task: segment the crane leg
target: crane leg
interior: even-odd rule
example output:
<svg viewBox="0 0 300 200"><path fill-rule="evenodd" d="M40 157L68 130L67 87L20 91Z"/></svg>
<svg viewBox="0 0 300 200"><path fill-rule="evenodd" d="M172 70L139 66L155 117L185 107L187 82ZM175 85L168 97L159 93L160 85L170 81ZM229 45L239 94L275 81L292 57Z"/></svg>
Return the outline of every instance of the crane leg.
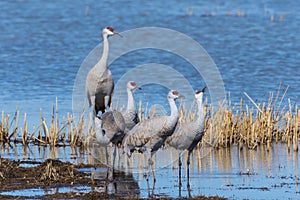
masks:
<svg viewBox="0 0 300 200"><path fill-rule="evenodd" d="M107 145L105 148L106 154L106 161L107 173L107 177L106 177L108 180L109 176L109 156L108 151L107 147L108 149Z"/></svg>
<svg viewBox="0 0 300 200"><path fill-rule="evenodd" d="M151 197L150 192L149 176L149 170L150 172L149 159L150 161L149 153L147 152L145 152L144 157L144 164L146 165L145 169L146 171L144 176L145 176L147 183L148 191L148 195L149 199Z"/></svg>
<svg viewBox="0 0 300 200"><path fill-rule="evenodd" d="M181 155L179 151L178 156L178 162L179 170L178 168L179 172L179 197L181 197L181 189L182 185L181 178L181 166L182 168Z"/></svg>
<svg viewBox="0 0 300 200"><path fill-rule="evenodd" d="M191 197L190 190L191 192L190 185L190 174L188 173L190 173L189 169L190 165L190 156L192 152L193 151L188 151L187 166L187 188L189 197Z"/></svg>
<svg viewBox="0 0 300 200"><path fill-rule="evenodd" d="M117 154L118 160L117 164L118 162L117 166L119 169L122 168L121 158L120 149L121 148L117 148Z"/></svg>
<svg viewBox="0 0 300 200"><path fill-rule="evenodd" d="M115 170L115 164L116 154L117 148L115 144L114 146L113 159L112 172L112 177L114 180Z"/></svg>
<svg viewBox="0 0 300 200"><path fill-rule="evenodd" d="M153 198L156 182L156 172L153 166L154 166L154 161L153 163L152 157L154 153L152 151L151 153L149 163L149 164L151 167L152 172L153 176L153 183L152 192L152 196Z"/></svg>

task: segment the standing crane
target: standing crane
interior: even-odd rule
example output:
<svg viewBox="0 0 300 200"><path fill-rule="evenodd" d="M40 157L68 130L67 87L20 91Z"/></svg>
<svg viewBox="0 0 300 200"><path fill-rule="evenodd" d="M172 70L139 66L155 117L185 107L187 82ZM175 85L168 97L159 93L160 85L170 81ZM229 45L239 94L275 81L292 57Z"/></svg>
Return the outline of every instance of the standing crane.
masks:
<svg viewBox="0 0 300 200"><path fill-rule="evenodd" d="M101 59L95 65L89 72L86 79L86 90L88 102L90 107L94 105L94 111L95 117L100 110L103 114L107 108L111 104L111 100L114 88L114 81L110 70L109 70L107 65L109 48L108 37L116 34L122 37L119 33L115 32L112 27L107 27L102 30L103 44L103 51Z"/></svg>
<svg viewBox="0 0 300 200"><path fill-rule="evenodd" d="M94 121L95 121L96 140L101 146L105 146L106 150L106 158L107 166L109 166L109 163L107 147L111 142L113 144L114 148L113 156L112 173L114 176L114 168L117 148L122 142L125 135L125 122L123 117L121 113L117 111L108 111L110 112L106 112L99 117L96 116Z"/></svg>
<svg viewBox="0 0 300 200"><path fill-rule="evenodd" d="M148 186L150 196L149 177L149 167L151 167L153 174L153 182L154 180L153 188L155 187L156 179L155 174L153 168L153 164L152 157L157 150L162 146L167 138L172 135L175 129L176 125L178 121L179 115L178 109L176 105L175 100L182 97L176 90L171 90L168 94L167 98L169 103L171 112L170 116L160 116L151 118L140 122L131 129L128 133L124 140L123 147L124 152L130 157L132 153L136 150L144 154L148 161L146 178Z"/></svg>
<svg viewBox="0 0 300 200"><path fill-rule="evenodd" d="M133 81L129 81L127 84L127 93L128 99L127 106L126 110L125 110L121 112L124 118L125 122L126 128L125 132L127 132L133 128L139 121L137 113L135 108L135 104L133 94L134 90L141 90L141 88L137 86L137 84Z"/></svg>
<svg viewBox="0 0 300 200"><path fill-rule="evenodd" d="M201 141L204 134L205 123L205 119L203 103L203 95L206 89L206 85L201 91L196 91L195 93L195 97L197 105L197 117L193 122L179 123L178 123L174 132L166 141L166 143L178 150L183 151L187 149L188 150L187 167L187 185L188 191L190 191L189 178L189 174L190 156L194 149L200 141ZM180 151L178 156L179 170L179 179L180 181L179 186L181 186L181 153Z"/></svg>

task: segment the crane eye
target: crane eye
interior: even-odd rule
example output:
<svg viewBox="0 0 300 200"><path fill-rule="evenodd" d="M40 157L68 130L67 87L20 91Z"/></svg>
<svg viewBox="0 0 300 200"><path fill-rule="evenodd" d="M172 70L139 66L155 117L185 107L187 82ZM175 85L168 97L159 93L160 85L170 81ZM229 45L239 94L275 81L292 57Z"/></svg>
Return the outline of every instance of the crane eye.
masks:
<svg viewBox="0 0 300 200"><path fill-rule="evenodd" d="M177 91L173 91L172 94L178 96L179 93Z"/></svg>

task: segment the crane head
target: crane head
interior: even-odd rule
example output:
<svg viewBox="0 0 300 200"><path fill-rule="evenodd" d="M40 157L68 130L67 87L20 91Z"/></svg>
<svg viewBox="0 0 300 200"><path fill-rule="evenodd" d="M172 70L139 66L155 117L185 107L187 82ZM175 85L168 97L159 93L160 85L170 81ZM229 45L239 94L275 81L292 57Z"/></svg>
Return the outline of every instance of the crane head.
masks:
<svg viewBox="0 0 300 200"><path fill-rule="evenodd" d="M179 92L175 90L171 90L168 94L168 99L174 99L174 100L179 98L183 98L185 97L180 94L179 93Z"/></svg>
<svg viewBox="0 0 300 200"><path fill-rule="evenodd" d="M201 91L197 90L196 90L195 94L195 98L198 99L202 99L202 97L207 88L207 86L205 86Z"/></svg>
<svg viewBox="0 0 300 200"><path fill-rule="evenodd" d="M127 89L132 90L130 91L136 90L140 90L143 88L138 87L136 83L133 81L129 81L127 84Z"/></svg>
<svg viewBox="0 0 300 200"><path fill-rule="evenodd" d="M113 35L117 35L121 37L124 37L122 35L116 32L115 32L113 28L108 26L109 27L104 28L102 32L103 35L112 36Z"/></svg>

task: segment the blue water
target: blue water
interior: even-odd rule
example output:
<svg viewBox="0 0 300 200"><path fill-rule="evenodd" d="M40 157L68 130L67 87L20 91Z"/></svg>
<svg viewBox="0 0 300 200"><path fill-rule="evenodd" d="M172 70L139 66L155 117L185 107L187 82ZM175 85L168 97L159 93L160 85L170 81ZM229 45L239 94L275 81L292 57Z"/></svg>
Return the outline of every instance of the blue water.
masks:
<svg viewBox="0 0 300 200"><path fill-rule="evenodd" d="M16 196L16 197L20 196L31 197L35 196L35 197L39 196L56 194L57 193L61 193L76 192L87 193L91 191L89 187L83 186L77 186L79 187L73 186L75 187L55 187L57 188L45 187L44 188L40 187L31 189L28 189L16 190L12 192L1 192L1 195L5 195Z"/></svg>
<svg viewBox="0 0 300 200"><path fill-rule="evenodd" d="M20 111L35 115L41 106L45 113L51 113L57 95L61 113L72 112L72 91L77 71L91 50L101 42L101 29L106 26L113 26L119 33L136 28L154 26L172 29L183 33L200 43L212 58L219 70L225 85L226 92L230 92L232 102L238 102L240 98L245 98L242 92L247 92L255 101L266 101L271 91L276 92L278 85L282 83L282 94L285 87L290 86L286 96L295 101L300 93L298 78L300 74L299 65L300 44L299 27L300 23L299 4L293 1L281 2L266 1L260 2L247 1L241 2L232 1L228 2L216 1L208 3L193 1L173 1L161 3L157 1L152 2L144 1L137 3L129 1L102 1L98 3L94 1L62 1L58 2L46 1L42 3L34 1L1 1L0 28L0 78L1 82L0 99L0 109L8 113L12 113L18 103ZM122 75L122 71L117 70L122 69L149 63L161 63L170 66L184 69L187 62L180 58L158 51L145 50L137 53L133 52L120 58L110 66L116 82ZM202 88L205 84L200 76L191 83L194 89ZM239 18L235 14L237 9L245 16ZM162 92L161 98L157 99L158 103L165 100L165 96ZM185 76L194 76L182 70ZM270 16L274 16L274 22L270 21ZM151 91L146 88L144 95Z"/></svg>
<svg viewBox="0 0 300 200"><path fill-rule="evenodd" d="M166 28L180 32L190 37L199 43L211 57L220 72L224 85L226 93L230 93L232 103L238 103L240 98L248 99L243 95L245 91L257 102L266 102L271 92L276 93L279 84L281 83L280 98L286 87L289 87L282 104L286 104L289 97L293 105L298 103L300 79L300 31L300 4L296 1L214 1L210 2L192 1L141 1L137 3L133 1L95 1L91 0L81 1L20 1L7 1L0 1L0 110L13 116L17 106L23 116L26 112L30 131L34 125L39 125L39 112L42 107L44 116L49 123L56 97L58 97L60 121L67 116L67 112L72 113L72 95L76 76L84 60L94 48L102 42L101 29L107 26L112 26L117 31L122 33L136 28L147 27L157 27ZM194 89L201 89L206 83L202 77L194 71L190 63L175 54L154 49L142 49L137 51L130 52L114 61L110 66L116 83L128 70L138 66L150 63L164 64L177 70L187 79ZM167 89L161 86L153 85L144 85L142 90L136 93L136 100L148 101L150 105L160 104L168 110L166 99ZM188 45L177 47L186 49ZM208 89L207 98L211 97ZM162 78L167 76L161 73Z"/></svg>

